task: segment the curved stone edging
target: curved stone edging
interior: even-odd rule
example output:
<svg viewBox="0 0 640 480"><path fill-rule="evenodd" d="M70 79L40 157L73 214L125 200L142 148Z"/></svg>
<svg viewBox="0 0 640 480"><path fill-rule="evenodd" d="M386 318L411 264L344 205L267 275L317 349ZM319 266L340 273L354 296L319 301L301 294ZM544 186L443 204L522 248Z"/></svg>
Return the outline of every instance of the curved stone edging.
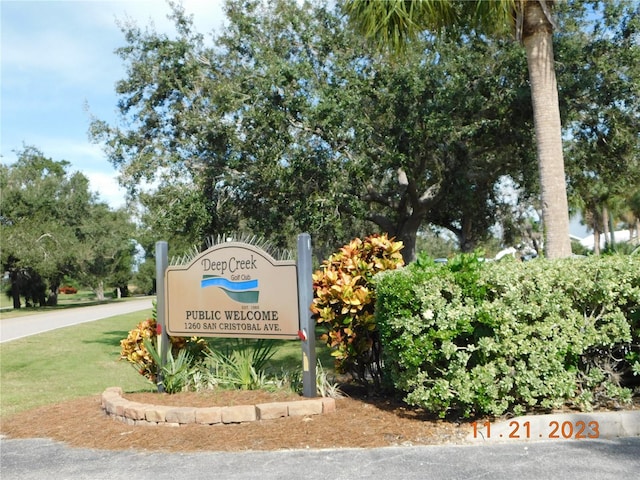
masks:
<svg viewBox="0 0 640 480"><path fill-rule="evenodd" d="M240 423L279 418L290 416L303 416L314 415L332 412L336 410L335 399L326 397L304 400L221 407L208 407L204 408L151 405L130 401L122 397L122 389L118 387L110 387L105 390L101 397L101 405L106 414L129 425L163 426L178 426L192 424L208 425Z"/></svg>

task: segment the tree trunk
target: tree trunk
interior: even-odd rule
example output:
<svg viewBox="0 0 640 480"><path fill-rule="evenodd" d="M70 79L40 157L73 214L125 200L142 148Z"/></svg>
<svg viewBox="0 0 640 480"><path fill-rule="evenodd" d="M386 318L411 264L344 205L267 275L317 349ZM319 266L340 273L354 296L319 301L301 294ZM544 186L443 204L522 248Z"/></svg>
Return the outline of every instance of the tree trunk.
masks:
<svg viewBox="0 0 640 480"><path fill-rule="evenodd" d="M593 251L595 255L600 255L600 237L602 230L601 226L602 218L602 214L599 208L599 204L588 202L585 212L586 218L588 218L588 226L592 229L594 242Z"/></svg>
<svg viewBox="0 0 640 480"><path fill-rule="evenodd" d="M615 236L615 226L614 221L613 214L609 214L608 217L609 226L610 238L610 247L611 249L615 249L616 245Z"/></svg>
<svg viewBox="0 0 640 480"><path fill-rule="evenodd" d="M48 297L47 298L47 305L50 306L57 306L58 302L58 295L60 284L60 282L56 280L52 280L50 284Z"/></svg>
<svg viewBox="0 0 640 480"><path fill-rule="evenodd" d="M10 271L11 291L13 306L14 309L21 309L21 304L19 280L19 271L16 269Z"/></svg>
<svg viewBox="0 0 640 480"><path fill-rule="evenodd" d="M523 36L523 41L526 51L531 89L541 193L543 224L545 235L545 253L547 258L562 258L571 256L571 246L569 234L569 220L561 132L561 126L552 42L552 26L538 1L525 2Z"/></svg>
<svg viewBox="0 0 640 480"><path fill-rule="evenodd" d="M398 234L396 240L403 242L403 248L400 252L402 255L405 264L408 264L416 259L416 245L417 229L414 231L410 231L404 230Z"/></svg>
<svg viewBox="0 0 640 480"><path fill-rule="evenodd" d="M99 281L99 282L97 286L94 291L96 295L97 301L101 301L105 299L104 290L104 285L103 281Z"/></svg>
<svg viewBox="0 0 640 480"><path fill-rule="evenodd" d="M417 232L421 224L422 220L420 215L413 214L401 224L397 230L396 236L396 240L402 241L404 246L401 252L405 264L408 264L412 262L416 259L416 248Z"/></svg>
<svg viewBox="0 0 640 480"><path fill-rule="evenodd" d="M610 248L610 227L609 229L610 224L608 220L609 216L608 209L605 204L602 208L602 215L601 224L603 228L602 232L604 236L605 249Z"/></svg>
<svg viewBox="0 0 640 480"><path fill-rule="evenodd" d="M466 253L470 253L474 251L477 245L477 239L474 237L472 227L472 219L468 217L462 218L462 227L457 234L459 245L461 252Z"/></svg>

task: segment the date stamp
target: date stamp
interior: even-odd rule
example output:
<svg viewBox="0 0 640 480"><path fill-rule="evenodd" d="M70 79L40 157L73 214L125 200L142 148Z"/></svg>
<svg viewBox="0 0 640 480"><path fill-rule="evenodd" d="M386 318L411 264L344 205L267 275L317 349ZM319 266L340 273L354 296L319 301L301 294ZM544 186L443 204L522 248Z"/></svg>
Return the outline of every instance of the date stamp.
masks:
<svg viewBox="0 0 640 480"><path fill-rule="evenodd" d="M533 428L530 421L525 421L513 420L508 423L508 430L502 433L492 435L491 427L492 423L488 421L481 423L475 422L471 423L473 430L473 438L496 439L494 438L513 439L572 439L576 440L587 439L598 439L600 436L600 427L598 421L561 421L553 420Z"/></svg>

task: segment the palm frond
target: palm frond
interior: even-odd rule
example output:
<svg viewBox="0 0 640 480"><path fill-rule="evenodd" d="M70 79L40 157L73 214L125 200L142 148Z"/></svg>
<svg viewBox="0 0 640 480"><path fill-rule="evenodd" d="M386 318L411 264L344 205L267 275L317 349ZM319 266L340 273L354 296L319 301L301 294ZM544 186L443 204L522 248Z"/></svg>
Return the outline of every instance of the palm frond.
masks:
<svg viewBox="0 0 640 480"><path fill-rule="evenodd" d="M452 0L443 0L439 1L427 0L408 1L404 0L390 0L386 1L372 0L347 0L344 5L344 10L356 31L374 40L380 48L387 48L399 52L404 50L408 41L414 39L426 29L431 28L438 30L454 20L453 4Z"/></svg>
<svg viewBox="0 0 640 480"><path fill-rule="evenodd" d="M403 52L408 42L416 38L425 31L440 33L448 29L454 32L461 27L481 30L488 33L501 32L512 28L517 18L517 12L522 9L524 0L346 0L343 8L354 28L363 35L372 39L380 49L388 48L396 52ZM546 0L539 1L546 4Z"/></svg>

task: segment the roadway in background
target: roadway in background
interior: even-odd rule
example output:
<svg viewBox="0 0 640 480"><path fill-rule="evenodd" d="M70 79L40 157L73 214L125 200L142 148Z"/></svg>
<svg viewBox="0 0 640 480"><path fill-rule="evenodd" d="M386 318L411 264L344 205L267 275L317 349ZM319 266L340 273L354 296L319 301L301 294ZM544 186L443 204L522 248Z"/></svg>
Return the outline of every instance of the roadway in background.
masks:
<svg viewBox="0 0 640 480"><path fill-rule="evenodd" d="M53 310L47 312L10 318L3 318L0 312L0 343L7 342L61 328L143 310L152 308L152 303L155 297L146 297L142 299L120 301L98 305L82 307Z"/></svg>

